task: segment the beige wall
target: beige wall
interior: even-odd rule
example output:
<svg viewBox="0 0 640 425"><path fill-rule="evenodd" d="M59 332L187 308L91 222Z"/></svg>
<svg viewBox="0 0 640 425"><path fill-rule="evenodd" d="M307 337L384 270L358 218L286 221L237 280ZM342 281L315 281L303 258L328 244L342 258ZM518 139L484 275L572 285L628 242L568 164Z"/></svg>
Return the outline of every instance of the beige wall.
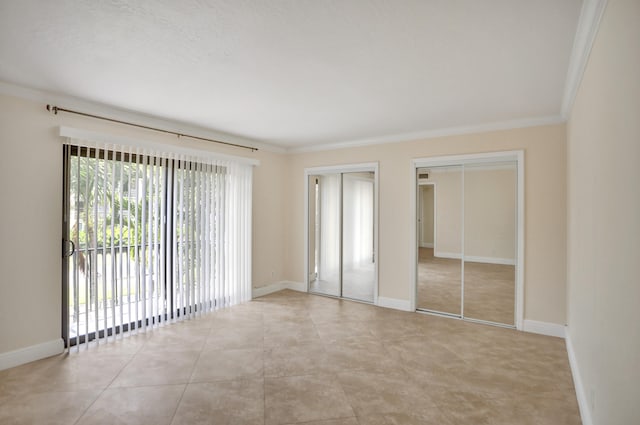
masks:
<svg viewBox="0 0 640 425"><path fill-rule="evenodd" d="M565 324L566 293L565 278L566 186L566 129L564 125L547 126L436 138L411 142L386 144L337 150L294 154L290 156L288 180L289 203L287 210L287 234L286 275L288 280L304 282L304 168L329 165L370 162L379 161L379 296L409 300L411 289L410 275L414 260L410 256L410 243L414 225L410 219L411 182L414 177L411 159L431 156L525 149L525 239L525 319Z"/></svg>
<svg viewBox="0 0 640 425"><path fill-rule="evenodd" d="M181 140L180 145L254 157L262 162L255 170L253 204L253 286L257 287L284 280L304 281L303 194L303 167L348 163L380 161L380 296L409 300L410 292L409 274L412 262L409 258L409 239L413 228L409 220L409 202L412 173L410 159L435 155L521 149L526 149L527 179L527 268L525 272L526 318L564 324L564 240L556 236L564 233L564 125L553 126L433 139L429 140L287 156L263 151L255 153L223 148L203 142ZM57 128L62 125L170 144L177 143L175 137L65 114L54 116L45 111L43 104L0 95L0 169L2 205L1 222L3 243L0 258L2 273L0 288L0 353L54 340L60 336L61 294L60 240L61 234L62 150ZM30 321L15 321L14 317L29 317Z"/></svg>
<svg viewBox="0 0 640 425"><path fill-rule="evenodd" d="M43 104L0 95L0 225L2 241L0 260L0 354L6 352L57 339L61 334L61 260L62 146L57 133L58 126L64 125L128 137L136 137L161 143L176 144L176 137L65 114L55 116L48 113ZM189 141L183 137L179 144L201 149L214 150L239 156L249 156L261 160L261 165L254 170L253 221L253 286L259 286L282 280L284 275L283 265L285 224L282 218L285 213L285 184L286 156L260 151L253 154L243 150L224 148L205 142Z"/></svg>
<svg viewBox="0 0 640 425"><path fill-rule="evenodd" d="M516 253L516 247L517 173L515 165L494 169L481 167L465 167L464 192L465 192L464 209L465 256L479 257L492 261L515 261Z"/></svg>
<svg viewBox="0 0 640 425"><path fill-rule="evenodd" d="M179 144L226 153L256 157L262 164L255 169L253 204L253 287L286 280L304 282L304 167L380 161L379 257L380 261L380 296L410 300L410 232L414 231L409 212L412 178L411 159L438 155L522 149L526 150L526 223L525 318L556 323L565 322L565 240L560 235L565 235L565 126L550 126L438 138L428 140L304 154L283 155L261 151L254 153L183 139ZM0 95L0 183L3 206L1 216L3 244L0 265L3 271L0 287L0 353L53 340L60 336L61 297L60 292L60 268L62 150L57 128L62 125L170 144L177 143L175 137L65 114L55 116L48 113L40 103ZM30 321L15 321L13 317L30 317Z"/></svg>
<svg viewBox="0 0 640 425"><path fill-rule="evenodd" d="M640 255L640 179L638 169L640 158L640 2L609 0L571 114L568 126L568 307L569 342L573 348L589 411L595 425L619 425L637 423L640 417L640 328L637 315L640 304L640 281L638 270Z"/></svg>

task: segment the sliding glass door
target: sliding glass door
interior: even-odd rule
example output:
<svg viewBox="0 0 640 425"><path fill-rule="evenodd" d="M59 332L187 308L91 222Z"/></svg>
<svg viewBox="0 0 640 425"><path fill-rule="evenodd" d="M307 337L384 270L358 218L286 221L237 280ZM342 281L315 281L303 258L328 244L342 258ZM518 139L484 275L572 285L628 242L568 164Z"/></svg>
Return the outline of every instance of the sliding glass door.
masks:
<svg viewBox="0 0 640 425"><path fill-rule="evenodd" d="M149 324L146 317L154 317L152 300L160 301L155 295L166 288L160 286L166 279L164 245L167 225L160 218L166 216L167 196L167 175L170 169L166 161L151 160L147 157L109 153L105 150L65 146L65 171L68 179L65 192L67 257L63 290L67 324L67 337L72 343L81 342L110 334Z"/></svg>
<svg viewBox="0 0 640 425"><path fill-rule="evenodd" d="M375 224L375 172L366 169L361 171L337 172L310 172L307 176L308 209L307 232L307 266L309 292L370 302L374 302L376 289Z"/></svg>
<svg viewBox="0 0 640 425"><path fill-rule="evenodd" d="M250 299L250 257L247 253L250 225L250 168L211 162L192 157L161 155L139 150L81 146L69 144L64 146L64 190L63 334L68 346L202 313L223 306Z"/></svg>

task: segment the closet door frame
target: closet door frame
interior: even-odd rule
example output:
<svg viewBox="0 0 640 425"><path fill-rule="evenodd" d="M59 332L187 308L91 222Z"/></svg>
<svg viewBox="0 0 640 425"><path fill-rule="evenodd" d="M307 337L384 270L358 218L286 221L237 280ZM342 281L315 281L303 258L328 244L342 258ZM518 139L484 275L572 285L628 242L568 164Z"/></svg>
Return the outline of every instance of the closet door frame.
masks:
<svg viewBox="0 0 640 425"><path fill-rule="evenodd" d="M318 174L336 174L358 172L374 172L374 243L375 275L373 304L378 305L379 251L378 247L379 233L378 228L379 212L379 162L371 162L369 163L362 163L326 166L304 168L304 243L305 247L304 252L304 265L305 283L306 291L310 293L309 264L309 177ZM340 268L342 273L342 249L340 255ZM342 295L342 276L340 278L340 292ZM342 233L340 236L340 243L342 246Z"/></svg>
<svg viewBox="0 0 640 425"><path fill-rule="evenodd" d="M429 167L466 165L508 161L515 161L517 165L517 208L516 251L515 328L523 331L524 319L524 271L525 267L524 238L525 223L524 218L525 205L524 182L525 169L524 164L524 150L505 151L471 154L440 156L413 159L411 162L410 183L411 190L410 209L412 229L410 240L411 266L410 274L411 300L411 311L417 311L417 268L418 264L417 211L417 192L419 187L416 175L419 168ZM461 307L462 320L477 321L473 319L465 318L463 312L465 307Z"/></svg>

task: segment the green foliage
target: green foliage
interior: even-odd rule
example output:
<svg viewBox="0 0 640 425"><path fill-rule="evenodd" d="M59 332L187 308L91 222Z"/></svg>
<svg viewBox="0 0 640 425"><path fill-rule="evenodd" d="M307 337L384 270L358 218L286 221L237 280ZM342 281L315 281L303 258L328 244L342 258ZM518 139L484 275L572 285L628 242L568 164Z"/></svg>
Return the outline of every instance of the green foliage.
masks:
<svg viewBox="0 0 640 425"><path fill-rule="evenodd" d="M160 232L159 225L157 229L142 228L140 219L144 209L148 215L151 198L163 183L163 178L150 178L153 172L158 173L158 167L134 164L111 160L81 157L72 158L71 168L71 189L72 221L71 238L79 243L79 249L106 248L141 244L144 231L148 236L151 230ZM144 189L145 197L139 196L143 179L148 186Z"/></svg>
<svg viewBox="0 0 640 425"><path fill-rule="evenodd" d="M128 250L128 254L132 259L137 256L139 262L146 266L151 264L152 254L149 246L154 234L160 235L162 222L157 215L164 213L156 210L149 211L157 202L156 197L163 192L162 187L165 183L165 167L130 163L119 160L73 156L69 164L70 180L71 230L70 239L76 243L78 266L84 272L88 272L96 261L96 249L98 255L109 254L112 247L119 252L120 246ZM185 202L181 204L182 211L173 211L174 215L184 218L185 222L182 226L175 223L173 231L178 248L177 256L183 265L183 274L195 274L199 267L199 256L194 255L195 242L201 236L196 233L197 207L202 202L197 185L193 183L198 172L194 170L175 169L176 180L182 182L185 195ZM144 238L146 245L144 259L142 243ZM95 296L95 288L90 291Z"/></svg>

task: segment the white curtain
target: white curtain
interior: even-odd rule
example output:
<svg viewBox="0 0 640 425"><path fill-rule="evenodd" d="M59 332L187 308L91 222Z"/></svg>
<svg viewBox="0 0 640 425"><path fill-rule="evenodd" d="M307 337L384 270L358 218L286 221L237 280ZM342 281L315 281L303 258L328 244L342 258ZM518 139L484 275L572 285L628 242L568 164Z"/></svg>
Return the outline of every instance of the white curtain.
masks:
<svg viewBox="0 0 640 425"><path fill-rule="evenodd" d="M374 180L344 173L343 178L343 269L346 271L373 264L373 231L374 219L373 215L374 207Z"/></svg>
<svg viewBox="0 0 640 425"><path fill-rule="evenodd" d="M340 174L332 174L318 176L320 212L319 222L320 228L320 252L318 268L318 280L329 281L338 281L340 276Z"/></svg>
<svg viewBox="0 0 640 425"><path fill-rule="evenodd" d="M252 175L253 167L231 162L227 162L226 192L231 196L226 205L225 216L226 220L225 232L226 236L225 241L225 250L228 254L224 269L230 273L226 280L230 283L229 292L229 304L234 304L251 300L252 296L251 292L252 236L251 228L252 220Z"/></svg>
<svg viewBox="0 0 640 425"><path fill-rule="evenodd" d="M158 150L153 148L67 139L65 143L67 180L66 193L66 239L75 245L75 254L68 256L68 339L83 342L100 337L116 336L129 331L187 318L251 299L251 208L252 166L227 159L217 159L206 154L200 155Z"/></svg>

